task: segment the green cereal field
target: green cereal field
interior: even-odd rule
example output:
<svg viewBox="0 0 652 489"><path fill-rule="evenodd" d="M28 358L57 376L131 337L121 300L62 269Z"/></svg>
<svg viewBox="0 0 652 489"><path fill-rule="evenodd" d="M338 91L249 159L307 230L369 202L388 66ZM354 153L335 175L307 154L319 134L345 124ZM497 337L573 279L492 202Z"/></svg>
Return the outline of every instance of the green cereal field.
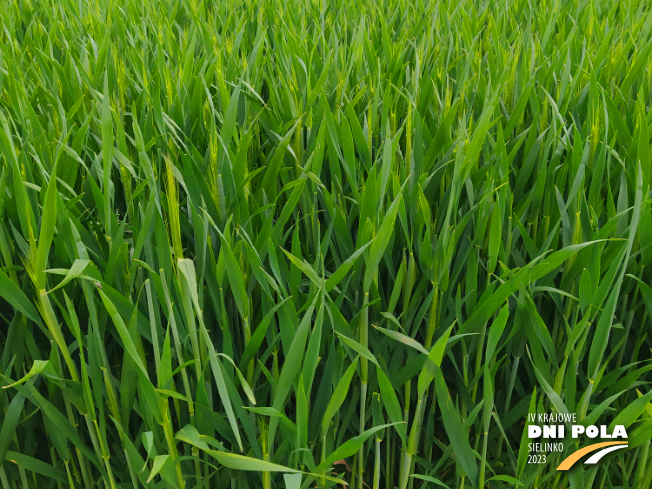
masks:
<svg viewBox="0 0 652 489"><path fill-rule="evenodd" d="M0 489L282 489L649 488L652 484L652 163L652 2L631 0L1 0L0 11Z"/></svg>

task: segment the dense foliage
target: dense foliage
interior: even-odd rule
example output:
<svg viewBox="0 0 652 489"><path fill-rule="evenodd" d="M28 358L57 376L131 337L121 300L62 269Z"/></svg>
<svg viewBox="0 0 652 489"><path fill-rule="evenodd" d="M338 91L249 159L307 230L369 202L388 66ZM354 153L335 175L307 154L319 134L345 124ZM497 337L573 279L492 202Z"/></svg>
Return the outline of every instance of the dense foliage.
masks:
<svg viewBox="0 0 652 489"><path fill-rule="evenodd" d="M615 1L274 0L5 0L0 15L0 488L284 488L341 487L338 477L353 487L539 487L649 487L651 482L652 394L649 390L652 238L650 140L652 133L652 19L649 2ZM596 464L558 473L556 466L582 443L569 439L563 453L549 453L545 464L527 464L526 415L533 413L576 413L582 424L624 424L630 445Z"/></svg>

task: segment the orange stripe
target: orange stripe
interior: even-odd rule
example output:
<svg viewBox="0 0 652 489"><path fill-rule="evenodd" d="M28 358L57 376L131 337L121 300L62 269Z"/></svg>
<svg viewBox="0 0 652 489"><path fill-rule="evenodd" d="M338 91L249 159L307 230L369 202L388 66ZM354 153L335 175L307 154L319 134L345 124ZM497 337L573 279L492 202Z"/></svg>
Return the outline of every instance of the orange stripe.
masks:
<svg viewBox="0 0 652 489"><path fill-rule="evenodd" d="M604 447L615 445L627 445L627 443L619 442L604 442L587 446L575 452L568 457L558 466L556 470L560 471L564 471L568 470L581 458L587 454Z"/></svg>

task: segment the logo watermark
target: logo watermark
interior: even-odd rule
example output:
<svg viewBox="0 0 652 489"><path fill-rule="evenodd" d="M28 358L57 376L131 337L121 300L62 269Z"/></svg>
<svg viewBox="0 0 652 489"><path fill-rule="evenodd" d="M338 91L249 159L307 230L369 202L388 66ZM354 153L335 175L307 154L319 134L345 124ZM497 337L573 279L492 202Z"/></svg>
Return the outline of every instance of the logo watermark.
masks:
<svg viewBox="0 0 652 489"><path fill-rule="evenodd" d="M567 471L588 454L593 454L583 462L588 465L596 464L604 457L611 452L628 447L627 432L623 425L616 425L611 428L606 425L592 425L586 426L578 424L576 413L529 413L528 417L527 436L530 441L528 445L528 464L541 464L546 463L548 454L564 452L566 440L584 440L588 441L596 438L612 440L589 444L584 446L571 454L563 460L556 470L561 471Z"/></svg>

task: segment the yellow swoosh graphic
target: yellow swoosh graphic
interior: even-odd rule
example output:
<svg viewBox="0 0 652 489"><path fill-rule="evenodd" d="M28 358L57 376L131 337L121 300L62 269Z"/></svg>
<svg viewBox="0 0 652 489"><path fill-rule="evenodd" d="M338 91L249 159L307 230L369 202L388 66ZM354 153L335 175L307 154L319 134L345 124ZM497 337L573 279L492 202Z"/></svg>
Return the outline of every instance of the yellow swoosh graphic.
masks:
<svg viewBox="0 0 652 489"><path fill-rule="evenodd" d="M575 452L569 456L558 466L556 470L560 471L564 471L568 470L581 458L587 454L604 447L616 445L627 445L627 443L621 442L602 442L585 447Z"/></svg>

